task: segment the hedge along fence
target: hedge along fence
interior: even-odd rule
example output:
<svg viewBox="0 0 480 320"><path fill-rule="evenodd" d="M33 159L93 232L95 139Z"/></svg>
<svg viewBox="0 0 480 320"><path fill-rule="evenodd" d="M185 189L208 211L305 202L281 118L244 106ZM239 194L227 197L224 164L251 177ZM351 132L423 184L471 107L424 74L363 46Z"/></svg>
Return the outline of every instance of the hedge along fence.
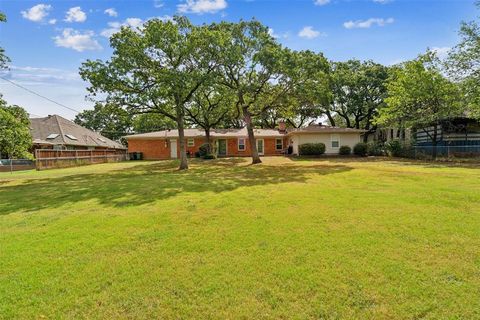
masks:
<svg viewBox="0 0 480 320"><path fill-rule="evenodd" d="M78 166L91 164L111 162L116 162L128 160L128 155L126 150L64 150L42 149L35 150L36 164L36 169L39 170L55 168L62 168Z"/></svg>

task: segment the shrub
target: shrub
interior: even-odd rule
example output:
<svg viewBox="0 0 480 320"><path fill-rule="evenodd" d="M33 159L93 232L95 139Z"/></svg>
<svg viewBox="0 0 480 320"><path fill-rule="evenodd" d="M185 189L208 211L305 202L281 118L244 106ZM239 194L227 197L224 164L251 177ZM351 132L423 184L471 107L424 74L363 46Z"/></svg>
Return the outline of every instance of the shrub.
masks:
<svg viewBox="0 0 480 320"><path fill-rule="evenodd" d="M209 145L206 143L202 144L199 148L198 153L199 157L205 157L209 152Z"/></svg>
<svg viewBox="0 0 480 320"><path fill-rule="evenodd" d="M212 154L205 154L203 157L203 159L207 160L216 159L216 155Z"/></svg>
<svg viewBox="0 0 480 320"><path fill-rule="evenodd" d="M367 151L368 155L373 156L384 156L386 153L384 144L379 142L369 142L367 145Z"/></svg>
<svg viewBox="0 0 480 320"><path fill-rule="evenodd" d="M351 148L349 146L345 145L343 146L341 146L339 150L339 154L342 155L350 155L351 153Z"/></svg>
<svg viewBox="0 0 480 320"><path fill-rule="evenodd" d="M363 156L367 156L368 153L367 144L363 142L362 142L355 144L353 151L355 155L365 157Z"/></svg>
<svg viewBox="0 0 480 320"><path fill-rule="evenodd" d="M412 146L408 143L402 142L399 140L391 140L393 141L389 141L386 145L387 154L390 156L395 157L413 157L414 155L414 151Z"/></svg>
<svg viewBox="0 0 480 320"><path fill-rule="evenodd" d="M303 144L299 145L299 154L302 155L321 155L325 153L325 148L326 150L325 144L321 143L305 143L307 144Z"/></svg>

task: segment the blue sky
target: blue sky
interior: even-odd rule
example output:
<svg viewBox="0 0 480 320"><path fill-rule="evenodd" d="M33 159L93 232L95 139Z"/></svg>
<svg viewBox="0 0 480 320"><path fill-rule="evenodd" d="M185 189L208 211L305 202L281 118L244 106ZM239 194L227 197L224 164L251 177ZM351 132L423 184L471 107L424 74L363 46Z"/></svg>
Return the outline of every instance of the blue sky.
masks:
<svg viewBox="0 0 480 320"><path fill-rule="evenodd" d="M8 23L0 25L0 44L12 60L9 71L2 72L2 76L76 110L91 108L93 102L85 101L86 85L78 77L78 69L82 61L89 59L107 59L111 53L107 36L123 25L135 26L152 17L168 18L176 14L185 14L195 23L199 23L224 20L235 21L254 17L272 29L272 33L284 45L293 49L309 49L322 52L331 60L346 60L350 58L369 59L385 64L391 64L416 57L428 47L435 48L441 53L458 43L458 31L461 20L473 20L478 13L472 0L281 0L189 0L57 1L34 1L0 0L0 10L7 15ZM0 92L9 103L21 105L34 115L41 116L56 113L72 119L75 113L16 87L0 79Z"/></svg>

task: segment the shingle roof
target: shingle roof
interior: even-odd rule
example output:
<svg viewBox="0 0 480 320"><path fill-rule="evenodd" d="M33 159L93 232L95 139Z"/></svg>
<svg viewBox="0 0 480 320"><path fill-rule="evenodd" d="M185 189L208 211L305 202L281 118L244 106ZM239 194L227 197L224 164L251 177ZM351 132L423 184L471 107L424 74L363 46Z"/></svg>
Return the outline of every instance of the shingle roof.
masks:
<svg viewBox="0 0 480 320"><path fill-rule="evenodd" d="M287 134L309 133L362 133L366 132L366 130L350 128L344 128L336 127L321 125L310 125L304 128L291 128L287 129Z"/></svg>
<svg viewBox="0 0 480 320"><path fill-rule="evenodd" d="M124 136L127 140L132 139L147 139L170 138L178 138L178 130L174 129L175 130L166 130L147 133ZM225 137L248 137L247 128L242 128L240 129L212 129L210 133L211 137L220 138ZM254 129L254 133L256 137L281 137L285 135L278 130L272 129ZM185 129L184 131L185 137L189 138L200 137L205 137L205 131L200 129Z"/></svg>
<svg viewBox="0 0 480 320"><path fill-rule="evenodd" d="M104 147L118 149L125 149L125 147L119 143L109 139L95 132L76 124L75 123L57 115L54 115L43 118L30 118L30 129L34 144L35 143L43 144L62 145L88 146L99 147ZM48 136L54 134L59 134L54 138L47 139Z"/></svg>

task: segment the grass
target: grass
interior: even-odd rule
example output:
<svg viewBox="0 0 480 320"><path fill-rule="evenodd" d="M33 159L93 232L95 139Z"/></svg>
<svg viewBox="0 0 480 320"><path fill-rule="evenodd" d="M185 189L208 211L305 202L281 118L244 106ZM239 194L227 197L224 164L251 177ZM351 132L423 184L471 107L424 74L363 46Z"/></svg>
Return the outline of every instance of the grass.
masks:
<svg viewBox="0 0 480 320"><path fill-rule="evenodd" d="M177 172L175 162L129 162L36 172L0 173L0 318L164 318L347 319L480 319L480 168L473 165L433 164L402 161L375 161L358 159L294 160L283 158L265 158L262 165L250 166L247 159L230 159L193 162L188 172Z"/></svg>

